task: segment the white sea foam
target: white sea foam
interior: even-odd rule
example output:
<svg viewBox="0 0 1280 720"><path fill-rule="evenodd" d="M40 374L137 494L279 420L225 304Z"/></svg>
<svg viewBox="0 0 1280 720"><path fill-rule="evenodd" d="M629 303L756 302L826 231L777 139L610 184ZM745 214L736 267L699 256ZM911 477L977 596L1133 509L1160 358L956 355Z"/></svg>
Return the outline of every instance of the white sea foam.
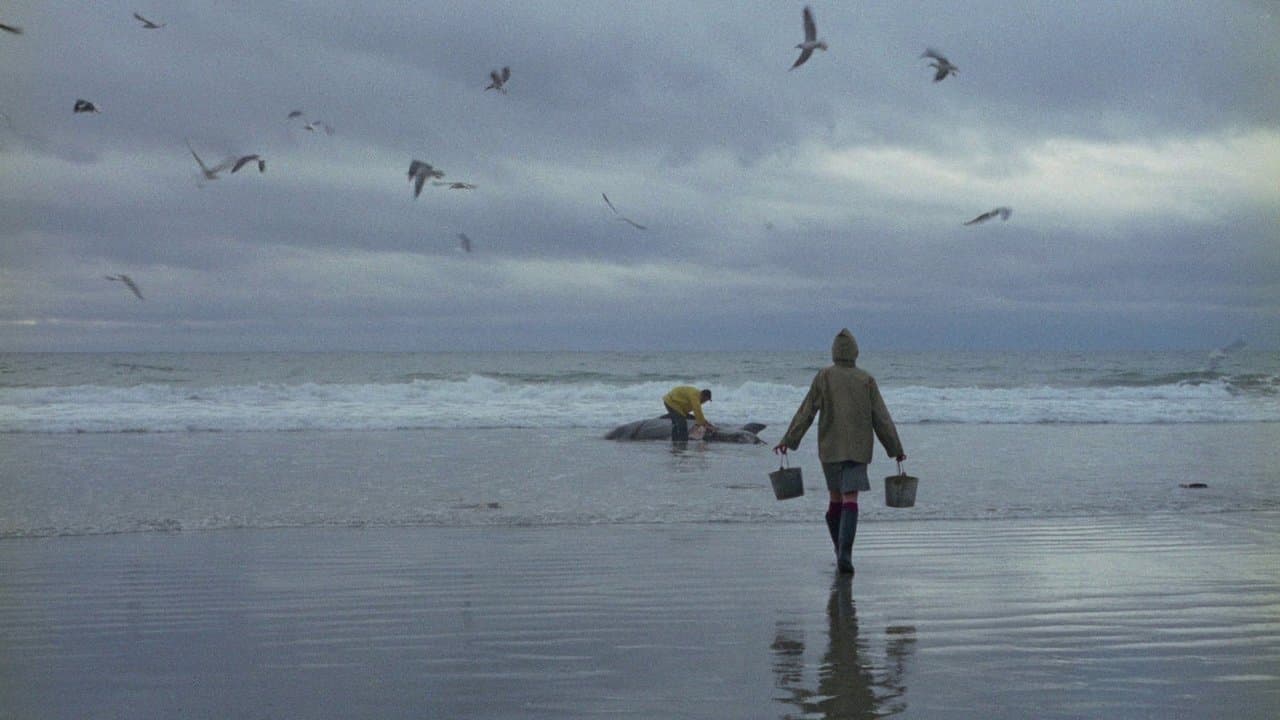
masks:
<svg viewBox="0 0 1280 720"><path fill-rule="evenodd" d="M670 382L644 382L620 385L600 382L556 383L509 381L479 374L456 380L437 379L363 384L271 383L194 387L177 384L142 384L130 386L82 385L60 387L0 388L0 433L137 432L344 430L380 430L414 428L475 428L578 427L604 430L616 424L661 413L660 399ZM1280 422L1280 403L1272 393L1241 393L1225 381L1138 386L1116 385L1097 387L976 387L884 386L882 391L897 422L983 424ZM714 421L786 424L808 388L789 384L750 381L716 388L715 399L706 412Z"/></svg>

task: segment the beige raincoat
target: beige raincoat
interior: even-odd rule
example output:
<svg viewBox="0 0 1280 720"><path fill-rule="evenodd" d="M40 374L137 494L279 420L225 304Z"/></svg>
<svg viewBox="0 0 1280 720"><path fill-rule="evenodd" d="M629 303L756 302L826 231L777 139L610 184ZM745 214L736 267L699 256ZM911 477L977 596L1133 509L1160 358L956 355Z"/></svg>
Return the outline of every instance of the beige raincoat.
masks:
<svg viewBox="0 0 1280 720"><path fill-rule="evenodd" d="M789 449L795 450L817 415L818 417L818 448L820 461L826 463L853 461L866 464L872 459L874 433L890 457L895 458L904 454L895 426L872 376L855 365L859 350L855 338L848 329L842 329L834 339L832 347L833 365L824 368L817 373L805 398L796 413L782 440Z"/></svg>

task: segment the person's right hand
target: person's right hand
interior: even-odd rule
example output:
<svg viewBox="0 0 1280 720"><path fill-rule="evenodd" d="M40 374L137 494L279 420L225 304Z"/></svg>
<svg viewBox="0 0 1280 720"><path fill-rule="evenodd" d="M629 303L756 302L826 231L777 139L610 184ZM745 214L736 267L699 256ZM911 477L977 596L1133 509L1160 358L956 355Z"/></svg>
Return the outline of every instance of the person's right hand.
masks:
<svg viewBox="0 0 1280 720"><path fill-rule="evenodd" d="M905 453L904 453L895 458L896 461L900 463L906 460L907 457Z"/></svg>
<svg viewBox="0 0 1280 720"><path fill-rule="evenodd" d="M773 448L773 452L776 454L786 455L788 451L788 447L783 443L781 442Z"/></svg>

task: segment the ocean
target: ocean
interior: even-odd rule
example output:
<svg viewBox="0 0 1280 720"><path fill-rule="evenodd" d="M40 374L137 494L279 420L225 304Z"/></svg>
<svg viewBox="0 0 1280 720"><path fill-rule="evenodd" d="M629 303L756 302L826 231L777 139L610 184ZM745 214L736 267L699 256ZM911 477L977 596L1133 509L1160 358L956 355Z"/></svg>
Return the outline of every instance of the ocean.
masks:
<svg viewBox="0 0 1280 720"><path fill-rule="evenodd" d="M404 353L0 354L0 538L259 528L813 522L825 505L814 427L791 460L805 472L807 494L798 500L775 501L765 476L778 465L771 452L818 368L830 362L827 353ZM1203 353L865 353L858 363L876 376L909 455L903 469L922 479L916 508L886 509L878 479L861 503L867 520L1027 518L1280 509L1280 353L1247 349L1216 360ZM682 450L660 442L615 443L601 437L617 424L661 414L661 396L676 383L712 388L707 417L718 424L765 423L762 446L693 443ZM878 447L872 478L898 471Z"/></svg>

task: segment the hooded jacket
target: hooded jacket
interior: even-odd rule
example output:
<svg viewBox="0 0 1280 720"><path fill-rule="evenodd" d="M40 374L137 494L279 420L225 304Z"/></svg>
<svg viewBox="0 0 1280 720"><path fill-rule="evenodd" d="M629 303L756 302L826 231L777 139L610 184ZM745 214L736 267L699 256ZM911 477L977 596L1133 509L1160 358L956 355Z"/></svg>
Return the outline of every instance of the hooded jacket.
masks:
<svg viewBox="0 0 1280 720"><path fill-rule="evenodd" d="M817 415L818 419L818 446L820 462L827 463L853 461L866 464L872 459L874 433L890 457L895 458L904 454L895 426L873 378L870 374L856 367L858 348L855 338L848 329L842 329L834 339L832 347L833 365L824 368L817 373L806 396L781 441L790 449L795 450Z"/></svg>

